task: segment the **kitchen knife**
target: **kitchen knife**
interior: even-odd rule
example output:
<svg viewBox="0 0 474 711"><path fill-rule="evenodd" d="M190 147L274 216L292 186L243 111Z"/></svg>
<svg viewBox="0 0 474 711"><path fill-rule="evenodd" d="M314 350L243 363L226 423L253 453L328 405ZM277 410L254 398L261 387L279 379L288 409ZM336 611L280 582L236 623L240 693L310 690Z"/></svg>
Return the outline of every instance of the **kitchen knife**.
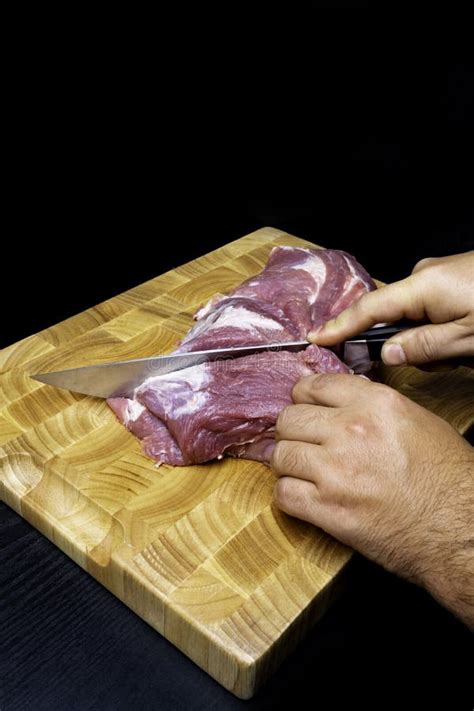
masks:
<svg viewBox="0 0 474 711"><path fill-rule="evenodd" d="M133 397L134 389L148 378L161 375L211 361L230 359L266 351L300 351L311 344L306 340L276 343L171 354L81 367L48 373L35 374L30 377L44 383L88 395L104 398L115 397ZM388 338L407 327L407 321L394 324L377 326L346 340L344 344L367 344L371 359L378 359L381 347Z"/></svg>

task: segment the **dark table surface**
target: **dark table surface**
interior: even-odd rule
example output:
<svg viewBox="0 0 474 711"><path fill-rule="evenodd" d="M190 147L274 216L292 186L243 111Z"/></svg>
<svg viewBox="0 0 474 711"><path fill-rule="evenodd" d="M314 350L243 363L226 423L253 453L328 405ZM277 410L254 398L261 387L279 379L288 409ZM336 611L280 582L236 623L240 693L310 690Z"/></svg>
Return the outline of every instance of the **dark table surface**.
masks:
<svg viewBox="0 0 474 711"><path fill-rule="evenodd" d="M421 590L397 578L358 556L349 566L344 590L334 605L254 699L246 702L234 698L8 507L0 503L0 670L1 688L0 705L1 711L118 709L258 709L283 708L308 696L313 708L381 706L384 700L435 702L447 694L453 709L473 707L468 698L472 687L472 638L467 629Z"/></svg>

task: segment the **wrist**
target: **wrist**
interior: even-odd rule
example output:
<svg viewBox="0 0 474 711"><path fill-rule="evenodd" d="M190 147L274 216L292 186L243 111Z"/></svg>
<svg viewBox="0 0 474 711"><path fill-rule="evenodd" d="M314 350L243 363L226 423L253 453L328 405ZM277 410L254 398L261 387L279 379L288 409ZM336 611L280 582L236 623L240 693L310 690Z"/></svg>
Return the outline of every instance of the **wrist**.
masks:
<svg viewBox="0 0 474 711"><path fill-rule="evenodd" d="M467 625L470 629L474 630L474 551L469 554L461 550L454 553L450 562L443 571L425 576L424 587L440 604L447 608Z"/></svg>
<svg viewBox="0 0 474 711"><path fill-rule="evenodd" d="M436 600L449 609L472 629L474 625L474 532L472 518L474 507L474 454L465 459L457 462L457 472L456 485L445 497L441 505L433 516L427 531L425 550L426 554L423 567L419 572L419 582ZM458 476L462 470L464 476Z"/></svg>

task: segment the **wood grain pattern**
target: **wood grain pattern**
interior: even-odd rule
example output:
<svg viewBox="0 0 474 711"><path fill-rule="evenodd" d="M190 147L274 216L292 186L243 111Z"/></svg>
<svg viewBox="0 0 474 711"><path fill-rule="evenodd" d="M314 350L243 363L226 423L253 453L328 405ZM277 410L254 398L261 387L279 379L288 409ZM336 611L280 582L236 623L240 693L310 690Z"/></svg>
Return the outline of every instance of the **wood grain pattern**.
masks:
<svg viewBox="0 0 474 711"><path fill-rule="evenodd" d="M282 514L271 506L273 478L268 468L254 462L231 460L186 468L157 467L141 454L138 442L119 423L103 401L58 390L29 379L30 373L154 354L170 350L192 324L192 312L213 293L230 289L261 269L275 244L308 245L305 241L267 227L0 351L0 495L5 501L224 686L242 698L249 698L325 609L332 584L352 553L317 529ZM449 373L423 373L415 369L385 370L383 375L391 384L452 422L463 433L472 423L472 370L459 368Z"/></svg>

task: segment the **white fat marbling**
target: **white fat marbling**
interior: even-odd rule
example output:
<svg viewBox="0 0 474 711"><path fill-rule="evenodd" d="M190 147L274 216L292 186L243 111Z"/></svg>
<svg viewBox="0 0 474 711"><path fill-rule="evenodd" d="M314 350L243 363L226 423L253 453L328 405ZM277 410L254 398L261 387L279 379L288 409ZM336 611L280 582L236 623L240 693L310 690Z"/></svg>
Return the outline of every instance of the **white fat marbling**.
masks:
<svg viewBox="0 0 474 711"><path fill-rule="evenodd" d="M346 255L343 255L343 257L348 266L352 276L353 277L355 281L361 281L360 277L356 271L352 262ZM352 283L350 283L349 287L352 287Z"/></svg>
<svg viewBox="0 0 474 711"><path fill-rule="evenodd" d="M174 388L184 382L197 391L209 382L210 378L209 374L202 365L196 365L190 367L164 374L150 377L136 388L134 394L135 397L146 389L155 385L161 388Z"/></svg>
<svg viewBox="0 0 474 711"><path fill-rule="evenodd" d="M186 402L173 408L173 415L179 416L192 414L202 408L206 402L209 396L204 389L211 379L210 375L204 364L201 364L162 375L150 377L135 389L134 395L135 397L149 388L157 388L161 393L174 394L178 396L184 392L189 392L189 397Z"/></svg>
<svg viewBox="0 0 474 711"><path fill-rule="evenodd" d="M203 391L199 391L193 394L191 398L180 406L175 407L173 411L175 416L191 415L203 408L208 398L208 394Z"/></svg>
<svg viewBox="0 0 474 711"><path fill-rule="evenodd" d="M125 412L125 420L124 424L127 426L130 422L135 422L140 416L146 408L137 401L129 399Z"/></svg>
<svg viewBox="0 0 474 711"><path fill-rule="evenodd" d="M317 256L312 254L308 254L306 260L291 267L293 269L302 269L310 274L318 285L319 286L325 281L327 272L325 262Z"/></svg>
<svg viewBox="0 0 474 711"><path fill-rule="evenodd" d="M232 306L226 308L215 322L207 326L206 331L218 329L225 327L232 327L243 328L253 327L258 329L277 330L283 330L283 326L278 321L265 317L258 313L247 309L241 306L236 307Z"/></svg>
<svg viewBox="0 0 474 711"><path fill-rule="evenodd" d="M327 270L324 261L306 250L302 249L306 256L305 260L298 264L292 265L290 269L303 270L311 275L315 283L315 290L309 301L310 305L314 304L318 297L320 289L326 278Z"/></svg>
<svg viewBox="0 0 474 711"><path fill-rule="evenodd" d="M355 282L359 282L364 284L368 289L370 286L370 281L362 276L356 269L354 265L350 259L345 255L343 255L345 260L349 267L352 276ZM352 287L353 283L349 286Z"/></svg>
<svg viewBox="0 0 474 711"><path fill-rule="evenodd" d="M223 301L227 300L229 297L225 295L220 293L216 293L207 303L200 307L194 315L194 320L199 321L207 316L211 311L215 309L217 305Z"/></svg>

